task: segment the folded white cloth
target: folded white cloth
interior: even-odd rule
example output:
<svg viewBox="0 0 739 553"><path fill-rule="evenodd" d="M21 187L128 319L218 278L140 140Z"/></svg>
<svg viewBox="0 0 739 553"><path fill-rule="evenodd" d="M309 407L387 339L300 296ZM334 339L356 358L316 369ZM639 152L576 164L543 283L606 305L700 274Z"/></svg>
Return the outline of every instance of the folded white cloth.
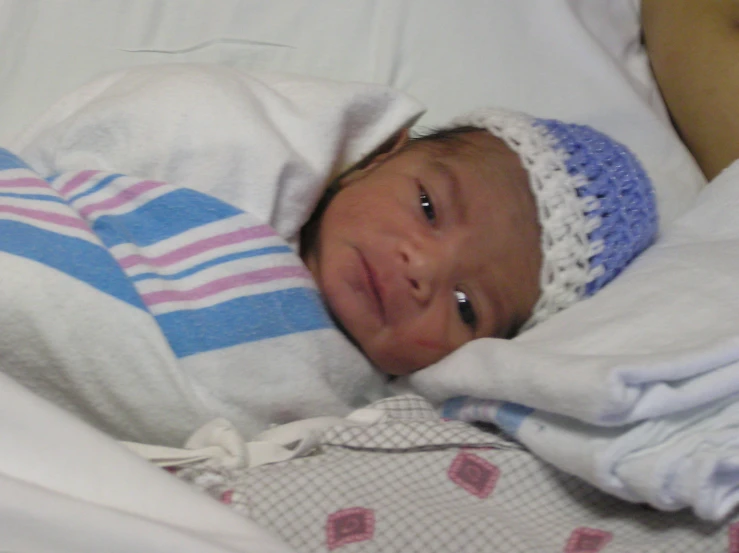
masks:
<svg viewBox="0 0 739 553"><path fill-rule="evenodd" d="M685 341L675 341L671 350L650 353L629 353L628 337L624 337L623 353L597 353L597 346L586 343L589 336L583 336L582 353L559 352L559 343L520 340L484 339L478 340L457 351L441 362L410 377L408 381L413 389L436 401L461 396L472 396L509 401L568 416L598 425L617 426L689 409L739 392L739 337L720 335L706 336L705 341L694 348L684 347ZM641 313L635 310L632 319L644 318L657 320L655 313ZM628 330L628 324L620 328L609 327L613 330Z"/></svg>
<svg viewBox="0 0 739 553"><path fill-rule="evenodd" d="M434 366L417 373L400 383L440 402L462 395L496 401L452 400L447 405L447 415L497 422L544 458L564 470L579 475L610 493L668 510L691 506L701 518L720 519L739 503L739 471L735 471L739 450L733 435L739 428L739 410L732 407L739 390L739 230L739 162L734 163L702 191L695 206L664 233L657 243L603 291L511 341L488 339L470 343Z"/></svg>
<svg viewBox="0 0 739 553"><path fill-rule="evenodd" d="M162 180L210 194L249 212L271 225L292 245L297 244L298 234L329 180L366 156L400 129L409 126L423 111L421 104L400 91L376 84L336 81L278 73L250 73L215 64L170 64L138 67L114 73L89 84L57 102L10 147L42 175L89 169L121 172L130 175Z"/></svg>
<svg viewBox="0 0 739 553"><path fill-rule="evenodd" d="M629 501L649 504L658 509L670 511L691 507L699 518L717 521L727 517L739 502L739 396L732 396L721 401L691 410L622 427L602 427L586 424L570 418L528 408L517 404L488 400L460 398L446 402L442 414L449 419L492 422L523 443L537 456L567 472L576 475L608 493Z"/></svg>
<svg viewBox="0 0 739 553"><path fill-rule="evenodd" d="M181 552L246 553L295 553L292 549L251 520L230 510L189 488L122 448L118 443L25 389L6 376L0 373L0 483L0 531L2 546L6 551L45 551L85 553L96 551L124 552L128 551L165 552L174 547Z"/></svg>
<svg viewBox="0 0 739 553"><path fill-rule="evenodd" d="M739 296L736 285L739 278L739 218L734 217L739 207L739 161L716 178L700 195L695 206L669 229L617 279L593 297L583 301L513 340L487 339L472 342L435 365L411 376L407 383L438 401L465 394L514 402L600 425L621 425L687 409L739 392Z"/></svg>

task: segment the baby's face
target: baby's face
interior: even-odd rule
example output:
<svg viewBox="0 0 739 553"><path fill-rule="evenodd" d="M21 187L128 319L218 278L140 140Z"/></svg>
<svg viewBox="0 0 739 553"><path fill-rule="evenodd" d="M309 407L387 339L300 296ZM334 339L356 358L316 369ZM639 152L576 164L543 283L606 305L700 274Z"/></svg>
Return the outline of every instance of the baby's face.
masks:
<svg viewBox="0 0 739 553"><path fill-rule="evenodd" d="M508 337L528 318L539 295L540 233L535 205L525 174L516 155L485 130L462 135L451 142L415 142L373 162L367 169L350 174L322 217L314 248L303 255L332 313L377 367L388 374L404 375L427 366L476 337Z"/></svg>

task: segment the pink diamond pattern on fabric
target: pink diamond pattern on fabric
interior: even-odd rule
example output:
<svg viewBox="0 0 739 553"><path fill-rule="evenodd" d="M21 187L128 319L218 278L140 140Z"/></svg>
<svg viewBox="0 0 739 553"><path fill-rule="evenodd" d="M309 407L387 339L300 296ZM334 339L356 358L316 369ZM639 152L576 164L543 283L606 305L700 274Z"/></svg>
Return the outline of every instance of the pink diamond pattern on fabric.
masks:
<svg viewBox="0 0 739 553"><path fill-rule="evenodd" d="M610 542L613 536L612 533L592 528L580 527L573 531L564 550L564 553L596 553L602 550L606 544Z"/></svg>
<svg viewBox="0 0 739 553"><path fill-rule="evenodd" d="M281 536L295 551L321 553L452 553L464 551L527 553L544 551L580 553L739 553L739 513L720 526L699 520L691 511L665 512L632 504L605 494L576 477L551 470L531 454L503 438L457 421L441 423L432 406L420 397L395 396L380 402L390 420L367 427L337 427L326 432L334 445L322 444L322 451L314 456L247 469L209 466L206 462L182 467L176 476L219 500L227 490L235 490L229 508ZM480 500L450 480L447 470L461 450L492 462L500 471L499 482L488 499ZM371 539L341 546L338 538L352 533L343 531L333 538L331 551L327 543L327 519L330 513L357 506L372 508L376 528ZM479 445L498 444L494 450L483 450Z"/></svg>
<svg viewBox="0 0 739 553"><path fill-rule="evenodd" d="M326 527L327 544L330 551L342 546L353 543L369 540L373 538L375 523L374 512L369 509L358 507L340 510L328 516Z"/></svg>
<svg viewBox="0 0 739 553"><path fill-rule="evenodd" d="M482 499L487 498L493 491L500 475L500 469L483 458L468 452L462 451L454 459L448 471L448 476L453 482L472 494Z"/></svg>
<svg viewBox="0 0 739 553"><path fill-rule="evenodd" d="M230 489L225 491L221 494L221 495L220 499L222 503L229 505L232 503L234 490Z"/></svg>
<svg viewBox="0 0 739 553"><path fill-rule="evenodd" d="M729 546L728 553L739 553L739 522L729 525Z"/></svg>

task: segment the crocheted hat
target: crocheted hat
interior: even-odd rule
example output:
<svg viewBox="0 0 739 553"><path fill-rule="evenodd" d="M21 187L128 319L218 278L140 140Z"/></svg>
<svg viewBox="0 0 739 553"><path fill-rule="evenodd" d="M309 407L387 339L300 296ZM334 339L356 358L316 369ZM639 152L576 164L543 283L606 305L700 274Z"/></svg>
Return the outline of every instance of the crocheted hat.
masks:
<svg viewBox="0 0 739 553"><path fill-rule="evenodd" d="M623 145L590 127L548 119L538 119L523 113L499 109L480 109L452 120L452 126L471 126L485 129L504 141L520 158L529 175L529 183L537 204L540 223L543 260L540 279L541 295L530 318L521 330L530 328L585 297L593 295L622 271L635 257L652 243L656 236L658 225L655 195L650 180L637 158Z"/></svg>

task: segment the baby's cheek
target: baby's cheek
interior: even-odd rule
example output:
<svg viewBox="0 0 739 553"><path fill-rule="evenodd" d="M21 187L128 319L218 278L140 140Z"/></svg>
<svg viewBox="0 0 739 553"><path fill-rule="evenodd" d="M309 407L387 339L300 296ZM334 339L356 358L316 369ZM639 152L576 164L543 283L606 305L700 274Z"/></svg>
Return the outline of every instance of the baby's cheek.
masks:
<svg viewBox="0 0 739 553"><path fill-rule="evenodd" d="M426 351L430 355L438 355L442 356L449 352L449 345L440 341L426 338L418 338L413 341L415 346L416 347Z"/></svg>
<svg viewBox="0 0 739 553"><path fill-rule="evenodd" d="M369 355L378 367L389 374L407 374L426 367L440 360L461 344L452 343L450 338L445 318L438 316L422 316L393 327L384 327L380 333L375 336L374 345L374 355ZM428 311L423 315L431 315Z"/></svg>
<svg viewBox="0 0 739 553"><path fill-rule="evenodd" d="M383 371L389 374L403 375L411 373L426 367L440 360L451 351L449 347L441 342L425 338L417 338L411 340L395 341L392 346L385 349L380 356L380 360L378 364Z"/></svg>

